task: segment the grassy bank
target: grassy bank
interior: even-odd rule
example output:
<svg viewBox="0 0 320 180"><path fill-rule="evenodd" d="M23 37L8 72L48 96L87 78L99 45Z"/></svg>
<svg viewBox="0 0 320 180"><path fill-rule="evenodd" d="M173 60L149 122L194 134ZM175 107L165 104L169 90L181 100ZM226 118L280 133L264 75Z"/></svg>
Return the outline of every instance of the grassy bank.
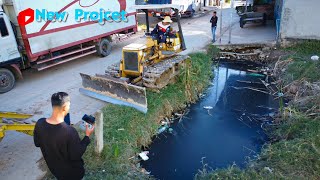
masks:
<svg viewBox="0 0 320 180"><path fill-rule="evenodd" d="M320 80L320 61L311 61L310 58L313 55L320 55L320 41L307 41L282 50L291 52L276 63L282 66L279 70L279 81L283 87L294 83L298 84L289 90L299 89L304 84L302 91L297 90L300 94L295 93L292 102L289 107L287 107L277 125L271 128L271 136L272 142L264 147L257 159L251 161L246 169L240 169L236 166L232 166L226 169L220 169L212 171L208 171L208 167L204 166L204 168L197 174L196 179L320 179L320 110L319 105L320 99L319 95L302 94L310 88L312 83ZM297 102L301 102L297 98L308 98L313 99L313 101L309 101L309 108L296 108ZM295 83L300 81L305 83Z"/></svg>
<svg viewBox="0 0 320 180"><path fill-rule="evenodd" d="M286 57L281 58L284 60L292 60L285 72L283 77L282 77L286 82L287 83L304 78L311 82L319 81L320 79L320 61L311 61L310 58L312 55L316 55L320 56L320 42L318 41L307 41L300 44L292 46L292 47L285 49L285 50L290 52L291 54Z"/></svg>
<svg viewBox="0 0 320 180"><path fill-rule="evenodd" d="M172 112L186 107L186 104L197 100L198 94L206 88L212 78L211 63L212 56L216 50L214 47L210 46L207 53L195 53L190 55L191 59L186 64L180 75L177 79L176 83L169 85L158 93L147 91L148 105L148 113L144 114L137 111L132 108L114 105L109 105L103 108L104 118L104 148L100 157L95 156L92 144L84 156L87 172L86 179L114 179L145 178L149 177L140 171L138 160L134 157L141 151L141 147L149 145L152 137L156 134L159 126L159 122L165 117L171 116Z"/></svg>

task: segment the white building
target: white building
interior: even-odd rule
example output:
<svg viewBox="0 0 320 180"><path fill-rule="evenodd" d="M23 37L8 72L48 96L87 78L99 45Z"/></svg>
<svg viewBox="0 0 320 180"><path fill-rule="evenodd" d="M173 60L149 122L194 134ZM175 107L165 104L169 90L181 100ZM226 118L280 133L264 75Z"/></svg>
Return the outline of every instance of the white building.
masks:
<svg viewBox="0 0 320 180"><path fill-rule="evenodd" d="M279 9L277 20L277 29L280 40L293 39L313 39L320 40L320 9L319 11L320 4L320 0L308 0L304 1L300 0L279 0L276 4L276 10Z"/></svg>

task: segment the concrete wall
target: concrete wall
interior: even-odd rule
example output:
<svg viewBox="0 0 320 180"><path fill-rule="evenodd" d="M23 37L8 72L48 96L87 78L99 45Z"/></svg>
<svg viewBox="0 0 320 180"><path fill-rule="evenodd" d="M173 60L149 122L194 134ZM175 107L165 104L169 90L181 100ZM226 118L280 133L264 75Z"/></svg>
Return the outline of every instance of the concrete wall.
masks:
<svg viewBox="0 0 320 180"><path fill-rule="evenodd" d="M283 0L283 7L281 16L280 39L316 39L320 40L320 1L318 0Z"/></svg>

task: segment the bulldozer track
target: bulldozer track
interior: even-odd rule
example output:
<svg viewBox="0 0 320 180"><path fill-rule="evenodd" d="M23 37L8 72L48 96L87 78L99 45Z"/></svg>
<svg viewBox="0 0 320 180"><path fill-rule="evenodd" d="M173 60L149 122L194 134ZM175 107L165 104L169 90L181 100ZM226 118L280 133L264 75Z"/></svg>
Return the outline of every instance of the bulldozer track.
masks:
<svg viewBox="0 0 320 180"><path fill-rule="evenodd" d="M144 72L143 75L143 85L148 88L155 89L160 89L166 86L175 77L179 74L180 70L183 65L184 60L185 60L189 57L187 56L179 55L172 58L163 61L153 65L146 67Z"/></svg>
<svg viewBox="0 0 320 180"><path fill-rule="evenodd" d="M171 58L155 64L148 66L144 67L144 71L142 79L142 85L146 87L152 89L160 89L164 87L175 77L179 74L179 71L183 65L184 60L188 59L189 57L185 55L178 55ZM106 71L106 74L114 77L119 77L119 69L120 64L118 62L117 64L113 64L108 67Z"/></svg>

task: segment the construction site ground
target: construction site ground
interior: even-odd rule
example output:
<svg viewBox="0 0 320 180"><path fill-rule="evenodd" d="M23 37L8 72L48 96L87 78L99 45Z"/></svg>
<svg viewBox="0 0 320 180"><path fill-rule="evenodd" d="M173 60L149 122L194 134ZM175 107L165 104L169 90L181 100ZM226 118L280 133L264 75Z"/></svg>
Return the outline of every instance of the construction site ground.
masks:
<svg viewBox="0 0 320 180"><path fill-rule="evenodd" d="M71 97L71 109L70 111L72 123L76 123L81 120L82 114L92 114L98 109L104 107L107 103L81 95L78 90L81 86L81 81L80 72L93 75L97 73L104 73L106 67L117 62L121 59L121 53L122 47L130 43L134 42L143 35L142 31L125 41L113 45L112 53L107 57L103 58L93 55L89 56L40 72L30 69L23 72L24 79L19 81L14 89L7 93L0 95L1 111L10 111L35 114L32 118L26 121L33 122L42 117L49 117L51 112L50 96L57 91L63 91L69 93ZM32 137L16 132L7 132L7 134L0 144L0 176L2 180L13 179L41 179L45 173L41 168L39 162L42 156L40 149L34 146ZM220 34L220 23L218 23L217 32L217 39L222 33L222 44L228 44L228 30L230 22L233 24L232 29L231 43L245 44L246 43L257 43L274 42L276 35L275 28L270 22L267 26L247 25L242 30L239 26L239 18L233 9L226 8L222 10L223 15L222 32ZM208 44L212 42L211 25L209 21L211 17L211 13L206 13L190 18L186 18L182 19L182 27L187 47L187 50L181 54L187 54L193 52L202 50ZM221 11L217 8L218 17ZM231 11L233 15L232 21L230 15ZM219 40L214 44L219 45Z"/></svg>

